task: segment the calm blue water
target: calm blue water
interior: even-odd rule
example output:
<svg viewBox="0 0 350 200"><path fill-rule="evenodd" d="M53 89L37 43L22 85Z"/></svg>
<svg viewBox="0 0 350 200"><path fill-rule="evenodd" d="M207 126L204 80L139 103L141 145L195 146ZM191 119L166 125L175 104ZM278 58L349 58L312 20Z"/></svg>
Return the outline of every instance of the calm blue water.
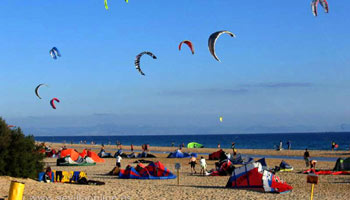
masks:
<svg viewBox="0 0 350 200"><path fill-rule="evenodd" d="M117 140L122 143L124 146L132 144L137 145L141 145L147 143L153 146L171 146L173 141L176 147L180 144L185 143L185 145L190 142L197 142L202 144L206 147L216 148L219 143L221 144L221 148L231 148L231 142L236 142L236 148L245 149L273 149L274 145L278 145L281 139L286 149L286 143L289 139L292 144L292 149L297 149L301 150L307 148L313 150L329 150L333 139L339 146L338 150L349 150L350 144L350 132L342 132L340 133L298 133L290 134L292 133L280 134L245 134L223 135L167 135L127 136L55 136L35 137L36 141L57 142L78 143L85 140L89 143L93 141L97 144L107 144L110 142L115 145Z"/></svg>

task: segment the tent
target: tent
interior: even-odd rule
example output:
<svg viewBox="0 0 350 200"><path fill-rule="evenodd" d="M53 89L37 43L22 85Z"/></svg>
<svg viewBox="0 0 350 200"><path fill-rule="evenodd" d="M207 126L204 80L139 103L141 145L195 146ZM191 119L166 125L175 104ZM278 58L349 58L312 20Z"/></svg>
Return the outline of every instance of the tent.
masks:
<svg viewBox="0 0 350 200"><path fill-rule="evenodd" d="M227 159L227 157L225 153L221 148L219 151L211 153L210 155L209 153L209 160L223 160Z"/></svg>
<svg viewBox="0 0 350 200"><path fill-rule="evenodd" d="M201 144L194 142L190 142L189 144L188 142L187 148L202 148L205 147Z"/></svg>
<svg viewBox="0 0 350 200"><path fill-rule="evenodd" d="M159 161L157 162L153 162L146 166L141 163L138 164L135 168L128 165L125 170L120 170L119 177L119 178L126 179L173 179L177 177L160 162Z"/></svg>
<svg viewBox="0 0 350 200"><path fill-rule="evenodd" d="M277 176L267 171L262 169L262 167L260 163L255 162L255 163L248 164L234 170L226 186L228 188L242 188L256 190L264 192L275 192L279 193L288 192L293 189L291 186L284 182Z"/></svg>
<svg viewBox="0 0 350 200"><path fill-rule="evenodd" d="M170 154L166 157L169 158L189 158L192 156L188 153L184 152L184 153L179 150L176 150L176 151L169 153Z"/></svg>
<svg viewBox="0 0 350 200"><path fill-rule="evenodd" d="M336 164L333 170L334 171L350 171L350 157L348 158L338 158L336 162Z"/></svg>
<svg viewBox="0 0 350 200"><path fill-rule="evenodd" d="M152 154L148 153L144 151L144 152L138 154L137 157L138 158L156 158L156 156Z"/></svg>
<svg viewBox="0 0 350 200"><path fill-rule="evenodd" d="M291 166L283 160L282 160L279 167L279 171L283 171L281 172L285 171L288 172L293 171L293 167Z"/></svg>

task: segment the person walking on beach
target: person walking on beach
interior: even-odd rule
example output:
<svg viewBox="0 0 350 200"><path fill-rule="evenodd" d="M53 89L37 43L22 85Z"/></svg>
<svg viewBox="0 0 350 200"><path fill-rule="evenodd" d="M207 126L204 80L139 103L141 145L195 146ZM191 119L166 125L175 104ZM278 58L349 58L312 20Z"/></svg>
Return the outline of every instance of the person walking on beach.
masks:
<svg viewBox="0 0 350 200"><path fill-rule="evenodd" d="M174 142L172 142L171 145L171 147L174 147Z"/></svg>
<svg viewBox="0 0 350 200"><path fill-rule="evenodd" d="M309 167L310 161L310 155L307 148L306 147L304 154L304 158L306 166L307 167Z"/></svg>
<svg viewBox="0 0 350 200"><path fill-rule="evenodd" d="M201 157L200 161L201 169L200 174L202 174L204 176L205 175L207 166L206 161L204 157Z"/></svg>
<svg viewBox="0 0 350 200"><path fill-rule="evenodd" d="M221 148L220 142L217 146L218 149L222 149Z"/></svg>
<svg viewBox="0 0 350 200"><path fill-rule="evenodd" d="M288 150L291 150L291 141L289 140L288 139L287 144Z"/></svg>
<svg viewBox="0 0 350 200"><path fill-rule="evenodd" d="M196 157L192 156L190 159L190 162L189 163L191 167L191 174L193 174L193 170L196 175L196 172L195 168L196 162Z"/></svg>
<svg viewBox="0 0 350 200"><path fill-rule="evenodd" d="M122 158L119 154L117 157L116 164L116 166L119 168L121 168L121 162Z"/></svg>
<svg viewBox="0 0 350 200"><path fill-rule="evenodd" d="M134 145L132 143L130 146L132 153L134 150Z"/></svg>

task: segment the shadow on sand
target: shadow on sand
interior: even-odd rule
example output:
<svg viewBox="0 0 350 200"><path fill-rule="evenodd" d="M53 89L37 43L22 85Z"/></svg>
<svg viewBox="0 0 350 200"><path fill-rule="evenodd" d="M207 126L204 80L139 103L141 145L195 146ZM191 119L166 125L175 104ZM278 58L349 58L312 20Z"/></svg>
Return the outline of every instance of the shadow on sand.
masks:
<svg viewBox="0 0 350 200"><path fill-rule="evenodd" d="M224 186L211 186L195 185L182 185L167 184L167 186L180 187L198 188L205 189L222 189L231 190L233 189L238 190L242 190L254 192L259 193L264 193L263 191L251 189L237 188L228 188Z"/></svg>

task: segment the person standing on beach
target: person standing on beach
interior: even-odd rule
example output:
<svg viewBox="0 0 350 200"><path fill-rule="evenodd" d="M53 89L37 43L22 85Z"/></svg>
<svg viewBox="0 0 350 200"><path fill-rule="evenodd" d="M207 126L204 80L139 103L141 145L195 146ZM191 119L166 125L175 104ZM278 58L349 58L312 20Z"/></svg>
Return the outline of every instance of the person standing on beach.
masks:
<svg viewBox="0 0 350 200"><path fill-rule="evenodd" d="M174 147L174 142L172 142L171 145L171 147Z"/></svg>
<svg viewBox="0 0 350 200"><path fill-rule="evenodd" d="M336 143L333 141L332 140L331 147L332 152L333 151L335 147Z"/></svg>
<svg viewBox="0 0 350 200"><path fill-rule="evenodd" d="M233 155L236 156L236 152L237 152L235 148L235 143L233 142L232 141L231 148L233 152Z"/></svg>
<svg viewBox="0 0 350 200"><path fill-rule="evenodd" d="M132 143L130 146L132 153L134 151L134 147Z"/></svg>
<svg viewBox="0 0 350 200"><path fill-rule="evenodd" d="M202 174L204 176L205 175L207 166L206 161L204 157L201 157L200 161L201 169L200 174Z"/></svg>
<svg viewBox="0 0 350 200"><path fill-rule="evenodd" d="M289 139L287 142L288 150L291 150L291 141Z"/></svg>
<svg viewBox="0 0 350 200"><path fill-rule="evenodd" d="M217 146L218 149L222 149L221 148L220 142Z"/></svg>
<svg viewBox="0 0 350 200"><path fill-rule="evenodd" d="M283 145L282 140L280 140L279 146L279 150L280 152L283 148Z"/></svg>
<svg viewBox="0 0 350 200"><path fill-rule="evenodd" d="M191 167L191 174L193 174L193 170L196 175L196 172L195 168L196 162L196 157L192 156L190 159L190 162L189 163Z"/></svg>
<svg viewBox="0 0 350 200"><path fill-rule="evenodd" d="M309 167L310 161L310 155L307 148L306 147L304 154L304 158L306 166L307 167Z"/></svg>
<svg viewBox="0 0 350 200"><path fill-rule="evenodd" d="M117 157L116 166L119 168L121 168L121 162L122 158L119 154Z"/></svg>

